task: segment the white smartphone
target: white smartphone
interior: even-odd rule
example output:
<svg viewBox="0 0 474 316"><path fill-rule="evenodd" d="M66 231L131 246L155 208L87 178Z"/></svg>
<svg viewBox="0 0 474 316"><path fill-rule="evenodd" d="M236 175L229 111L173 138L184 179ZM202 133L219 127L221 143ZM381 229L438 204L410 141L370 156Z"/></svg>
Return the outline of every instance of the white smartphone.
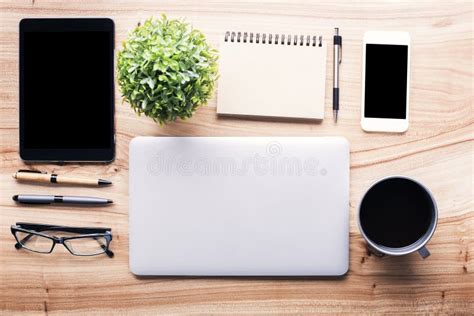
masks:
<svg viewBox="0 0 474 316"><path fill-rule="evenodd" d="M362 105L361 108L361 125L363 130L370 132L376 131L385 132L404 132L408 129L409 111L410 54L410 37L408 33L404 32L392 32L370 31L364 34L363 45Z"/></svg>

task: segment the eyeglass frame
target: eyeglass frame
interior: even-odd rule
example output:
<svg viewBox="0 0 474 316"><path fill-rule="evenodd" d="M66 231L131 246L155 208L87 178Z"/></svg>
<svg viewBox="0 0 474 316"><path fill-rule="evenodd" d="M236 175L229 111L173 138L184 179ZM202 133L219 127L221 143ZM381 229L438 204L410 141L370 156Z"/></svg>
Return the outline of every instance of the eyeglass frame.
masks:
<svg viewBox="0 0 474 316"><path fill-rule="evenodd" d="M43 254L48 254L52 253L57 243L58 244L62 244L72 255L79 256L93 256L100 255L104 253L111 258L115 255L109 248L112 237L111 228L95 227L76 227L56 225L36 224L32 223L18 222L16 224L11 226L11 232L17 242L14 247L19 250L19 249L23 248L30 251ZM65 241L73 239L93 238L96 237L103 237L107 243L104 245L100 244L103 252L92 254L80 254L76 253L68 247ZM37 251L27 247L22 243L27 237L28 239L33 235L40 236L52 240L52 246L49 252ZM77 236L63 237L59 237L45 234L40 231L50 230L62 232L77 233ZM30 234L21 241L20 241L15 232L21 232Z"/></svg>

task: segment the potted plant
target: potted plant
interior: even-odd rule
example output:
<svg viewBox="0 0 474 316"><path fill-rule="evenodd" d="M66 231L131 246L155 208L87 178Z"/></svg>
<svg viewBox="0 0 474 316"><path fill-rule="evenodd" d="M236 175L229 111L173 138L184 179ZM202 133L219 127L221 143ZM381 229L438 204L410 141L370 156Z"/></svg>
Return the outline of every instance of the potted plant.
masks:
<svg viewBox="0 0 474 316"><path fill-rule="evenodd" d="M179 118L184 120L191 117L199 106L206 104L208 100L213 94L218 74L217 59L217 51L208 44L204 34L183 21L167 19L164 14L160 19L151 18L140 24L130 33L127 40L123 42L123 47L118 56L118 80L123 98L134 110L139 115L143 114L162 124L174 121Z"/></svg>

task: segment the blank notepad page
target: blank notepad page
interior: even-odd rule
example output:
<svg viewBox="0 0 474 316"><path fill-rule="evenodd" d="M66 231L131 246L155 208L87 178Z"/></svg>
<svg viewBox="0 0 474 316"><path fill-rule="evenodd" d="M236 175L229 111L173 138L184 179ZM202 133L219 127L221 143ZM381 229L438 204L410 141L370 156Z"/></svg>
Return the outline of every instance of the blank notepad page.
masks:
<svg viewBox="0 0 474 316"><path fill-rule="evenodd" d="M232 37L229 31L220 43L220 52L217 113L222 114L317 119L324 119L326 64L326 44L315 36L310 37L257 34L252 33L248 34L232 33Z"/></svg>

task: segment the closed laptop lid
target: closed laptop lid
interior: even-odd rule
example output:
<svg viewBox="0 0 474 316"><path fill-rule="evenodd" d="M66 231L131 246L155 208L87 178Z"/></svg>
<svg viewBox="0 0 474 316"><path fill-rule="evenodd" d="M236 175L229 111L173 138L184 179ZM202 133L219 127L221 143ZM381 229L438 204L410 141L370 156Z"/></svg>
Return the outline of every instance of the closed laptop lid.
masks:
<svg viewBox="0 0 474 316"><path fill-rule="evenodd" d="M349 206L349 145L342 137L137 137L130 144L129 204L130 224L130 270L138 275L231 276L330 276L346 274L348 268Z"/></svg>

